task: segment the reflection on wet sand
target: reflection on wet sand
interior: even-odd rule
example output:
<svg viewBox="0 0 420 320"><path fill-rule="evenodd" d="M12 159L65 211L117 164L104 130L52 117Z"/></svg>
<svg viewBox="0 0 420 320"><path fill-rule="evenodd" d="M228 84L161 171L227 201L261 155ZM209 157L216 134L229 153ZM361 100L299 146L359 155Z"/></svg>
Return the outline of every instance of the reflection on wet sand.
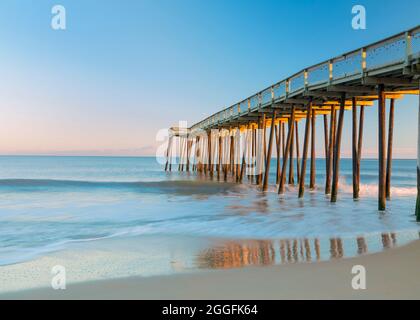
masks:
<svg viewBox="0 0 420 320"><path fill-rule="evenodd" d="M329 238L329 248L321 248L321 241L317 238L311 240L306 238L300 239L264 240L230 241L218 246L201 251L196 258L196 265L200 268L224 269L229 268L234 268L253 265L257 266L292 263L320 261L322 249L329 252L325 259L342 259L345 255L343 241L340 237ZM377 240L381 241L383 250L396 246L398 236L394 233L382 233ZM368 250L366 238L361 236L351 241L357 255L367 254ZM324 246L328 246L328 242L323 242Z"/></svg>

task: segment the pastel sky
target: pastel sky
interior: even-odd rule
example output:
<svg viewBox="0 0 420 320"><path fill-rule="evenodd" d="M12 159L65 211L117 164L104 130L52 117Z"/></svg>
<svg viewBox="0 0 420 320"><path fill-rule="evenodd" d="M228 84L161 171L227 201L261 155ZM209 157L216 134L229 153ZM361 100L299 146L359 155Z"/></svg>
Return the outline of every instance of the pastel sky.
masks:
<svg viewBox="0 0 420 320"><path fill-rule="evenodd" d="M120 1L90 0L1 0L0 5L0 154L153 155L159 142L154 141L157 131L184 119L191 124L268 86L308 66L415 26L420 22L420 2L416 0L307 1L159 0ZM397 102L394 157L415 157L416 149L418 97L411 96ZM375 156L377 136L377 108L366 111L365 156ZM64 5L67 13L67 30L57 32L51 28L51 7L56 4ZM351 28L351 7L356 4L363 4L367 11L367 29L356 31ZM350 113L347 112L343 140L343 156L350 155ZM322 146L317 143L321 154Z"/></svg>

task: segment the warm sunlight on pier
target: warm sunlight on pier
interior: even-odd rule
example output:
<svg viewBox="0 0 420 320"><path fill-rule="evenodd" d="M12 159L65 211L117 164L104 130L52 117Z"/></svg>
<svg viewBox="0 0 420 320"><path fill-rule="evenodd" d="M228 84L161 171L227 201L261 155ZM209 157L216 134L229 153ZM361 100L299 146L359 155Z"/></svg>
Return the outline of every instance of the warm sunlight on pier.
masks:
<svg viewBox="0 0 420 320"><path fill-rule="evenodd" d="M304 197L308 154L310 158L309 189L313 189L315 185L316 160L315 151L315 123L317 116L323 118L324 132L324 153L326 164L325 194L330 195L331 202L337 202L343 123L346 110L351 111L352 119L353 199L359 198L360 180L360 166L362 154L364 116L365 108L377 105L378 117L378 156L379 160L378 209L385 210L387 198L391 197L392 151L393 143L394 113L398 111L398 100L407 94L419 96L420 54L420 26L307 68L203 120L186 130L182 128L172 128L166 155L167 159L165 170L172 170L172 151L173 137L180 137L180 156L179 171L191 170L226 180L230 174L236 182L242 182L244 177L260 186L265 191L268 187L268 180L272 153L275 144L277 159L283 158L283 162L277 161L276 178L279 194L284 193L286 181L293 186L295 182L294 170L296 170L299 197ZM298 122L305 122L303 146L299 145ZM389 106L388 129L386 125L386 103L389 99ZM420 221L420 203L415 210ZM413 106L413 114L417 114L415 109L419 106ZM265 132L270 128L268 138Z"/></svg>

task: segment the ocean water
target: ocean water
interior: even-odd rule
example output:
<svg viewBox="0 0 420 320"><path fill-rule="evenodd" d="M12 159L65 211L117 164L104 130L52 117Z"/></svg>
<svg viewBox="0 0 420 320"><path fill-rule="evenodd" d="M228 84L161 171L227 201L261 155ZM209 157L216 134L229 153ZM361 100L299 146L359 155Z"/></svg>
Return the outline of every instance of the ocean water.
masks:
<svg viewBox="0 0 420 320"><path fill-rule="evenodd" d="M332 205L324 194L325 159L317 160L317 189L312 191L307 190L304 199L298 199L296 186L287 186L285 195L277 195L274 173L276 160L272 161L271 185L268 192L264 193L244 179L244 184L239 185L232 182L219 182L215 179L193 173L165 172L154 158L142 157L28 157L2 156L0 162L0 267L21 263L72 248L88 248L103 247L105 243L136 242L140 251L147 246L155 251L168 250L168 244L178 243L177 252L202 240L203 244L182 255L190 268L234 267L249 264L265 264L265 262L310 260L316 259L356 255L406 243L419 237L419 224L415 222L414 212L416 193L416 162L412 160L393 160L391 197L385 212L377 212L377 160L363 160L361 166L361 185L360 200L352 200L351 177L351 159L342 159L338 202ZM226 258L227 253L243 255L244 251L257 250L261 254L255 259L239 263ZM159 264L173 263L174 258L161 258ZM152 255L149 253L141 258L146 265Z"/></svg>

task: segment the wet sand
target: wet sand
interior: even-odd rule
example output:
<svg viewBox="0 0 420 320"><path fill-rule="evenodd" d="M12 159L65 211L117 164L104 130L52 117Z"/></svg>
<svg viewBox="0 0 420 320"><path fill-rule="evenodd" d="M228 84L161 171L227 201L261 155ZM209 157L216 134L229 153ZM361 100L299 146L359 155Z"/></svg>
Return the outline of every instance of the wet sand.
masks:
<svg viewBox="0 0 420 320"><path fill-rule="evenodd" d="M66 290L54 290L50 288L34 289L4 294L0 295L0 299L420 299L420 241L416 241L405 246L388 250L383 252L353 258L311 263L301 263L262 267L249 267L237 269L207 271L191 274L181 274L165 276L139 277L78 283L68 285ZM351 272L353 265L363 265L366 269L366 290L354 290L350 284L354 275Z"/></svg>

